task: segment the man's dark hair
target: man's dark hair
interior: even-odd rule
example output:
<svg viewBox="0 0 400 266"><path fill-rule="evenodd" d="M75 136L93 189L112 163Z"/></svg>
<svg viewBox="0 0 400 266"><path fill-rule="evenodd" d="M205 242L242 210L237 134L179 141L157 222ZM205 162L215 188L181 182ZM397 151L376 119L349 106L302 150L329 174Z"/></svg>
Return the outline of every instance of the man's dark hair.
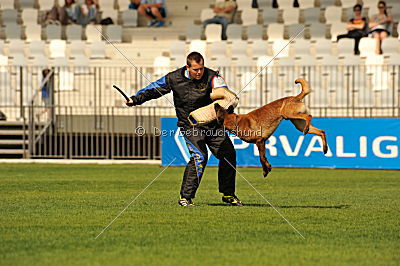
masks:
<svg viewBox="0 0 400 266"><path fill-rule="evenodd" d="M353 7L353 11L356 11L354 10L358 9L362 10L362 5L358 4L357 4Z"/></svg>
<svg viewBox="0 0 400 266"><path fill-rule="evenodd" d="M190 68L191 66L191 61L193 61L193 59L196 63L201 64L199 63L204 62L204 58L203 57L200 53L196 52L191 52L187 57L187 64Z"/></svg>

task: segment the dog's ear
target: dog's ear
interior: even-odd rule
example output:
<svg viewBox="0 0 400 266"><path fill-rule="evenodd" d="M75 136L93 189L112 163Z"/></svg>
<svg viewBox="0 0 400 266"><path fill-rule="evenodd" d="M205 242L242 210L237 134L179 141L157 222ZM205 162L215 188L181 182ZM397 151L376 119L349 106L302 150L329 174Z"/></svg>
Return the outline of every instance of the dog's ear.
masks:
<svg viewBox="0 0 400 266"><path fill-rule="evenodd" d="M232 114L234 111L234 106L232 105L230 105L227 110L228 115L229 114Z"/></svg>
<svg viewBox="0 0 400 266"><path fill-rule="evenodd" d="M218 104L220 103L215 103L214 105L214 109L217 111L221 109L222 107Z"/></svg>

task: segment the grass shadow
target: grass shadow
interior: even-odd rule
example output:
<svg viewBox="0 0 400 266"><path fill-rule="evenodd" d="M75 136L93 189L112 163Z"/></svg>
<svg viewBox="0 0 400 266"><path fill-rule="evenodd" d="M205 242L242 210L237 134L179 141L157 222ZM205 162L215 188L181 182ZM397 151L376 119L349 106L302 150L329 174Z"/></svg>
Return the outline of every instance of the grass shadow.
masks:
<svg viewBox="0 0 400 266"><path fill-rule="evenodd" d="M287 205L284 205L280 206L275 206L278 208L304 208L323 209L347 209L351 207L351 205L334 205L329 206L309 205L293 205L289 206ZM249 204L244 204L245 206L256 207L271 207L271 205L266 203L265 204L251 203ZM205 205L212 206L228 206L227 204L221 203L208 203Z"/></svg>

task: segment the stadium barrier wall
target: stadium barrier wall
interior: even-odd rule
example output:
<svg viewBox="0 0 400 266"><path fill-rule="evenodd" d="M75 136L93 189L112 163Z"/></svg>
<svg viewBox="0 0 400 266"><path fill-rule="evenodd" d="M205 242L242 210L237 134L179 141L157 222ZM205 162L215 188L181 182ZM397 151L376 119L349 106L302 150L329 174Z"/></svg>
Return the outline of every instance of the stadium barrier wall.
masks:
<svg viewBox="0 0 400 266"><path fill-rule="evenodd" d="M354 168L377 169L400 169L399 159L400 137L400 119L396 118L314 118L312 123L316 127L326 131L329 148L328 154L323 155L321 137L309 134L305 136L295 128L290 121L283 121L276 131L266 143L267 157L272 166L279 167L306 167L329 168ZM176 125L177 119L173 118L162 118L162 128L160 132L162 145L162 165L167 165L174 159L173 166L185 166L190 157L185 142ZM238 166L249 167L260 167L258 150L256 145L244 142L235 136L230 135L236 151ZM218 166L218 160L208 151L209 159L207 164L211 166Z"/></svg>

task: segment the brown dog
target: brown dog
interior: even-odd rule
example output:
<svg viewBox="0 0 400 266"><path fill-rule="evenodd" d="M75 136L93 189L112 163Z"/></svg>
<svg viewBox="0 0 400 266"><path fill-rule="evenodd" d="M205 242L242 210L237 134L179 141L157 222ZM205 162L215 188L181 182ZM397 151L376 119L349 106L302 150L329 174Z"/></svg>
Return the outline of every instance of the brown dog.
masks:
<svg viewBox="0 0 400 266"><path fill-rule="evenodd" d="M328 149L325 132L312 126L311 123L312 116L308 114L306 107L302 100L310 91L308 82L303 79L296 79L295 84L300 83L302 87L302 91L299 95L282 98L274 101L245 115L233 114L233 106L229 106L227 110L222 107L217 103L215 105L218 123L237 136L244 141L250 143L255 143L259 151L260 159L263 169L264 178L271 170L271 166L266 157L266 153L265 142L274 132L283 119L290 120L296 128L305 134L309 133L321 136L323 143L323 152L326 153Z"/></svg>

